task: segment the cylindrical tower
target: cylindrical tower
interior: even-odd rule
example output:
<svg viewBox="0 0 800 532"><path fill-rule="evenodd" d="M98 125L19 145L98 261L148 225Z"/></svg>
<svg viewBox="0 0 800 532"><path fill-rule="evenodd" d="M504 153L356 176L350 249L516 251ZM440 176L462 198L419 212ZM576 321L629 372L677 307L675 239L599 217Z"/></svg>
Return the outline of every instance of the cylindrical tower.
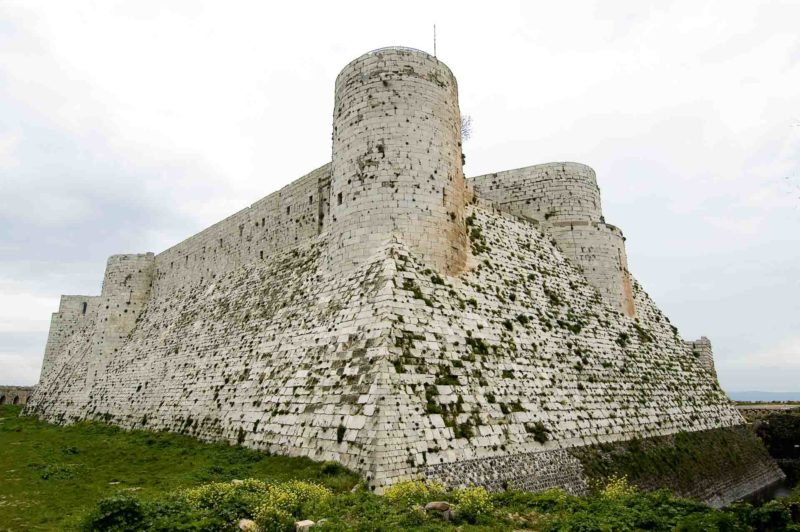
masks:
<svg viewBox="0 0 800 532"><path fill-rule="evenodd" d="M630 317L635 317L635 311L631 278L628 270L624 236L618 228L605 223L602 213L601 200L594 170L586 165L570 162L554 162L474 177L471 181L477 195L490 200L501 210L539 222L551 235L562 252L582 270L587 279L605 298L607 302Z"/></svg>
<svg viewBox="0 0 800 532"><path fill-rule="evenodd" d="M467 247L464 216L465 182L463 173L457 83L449 68L434 57L422 51L404 48L386 48L367 53L348 64L337 77L335 89L331 191L330 196L330 268L336 272L347 272L371 256L394 235L422 255L426 262L441 272L456 273L464 267Z"/></svg>

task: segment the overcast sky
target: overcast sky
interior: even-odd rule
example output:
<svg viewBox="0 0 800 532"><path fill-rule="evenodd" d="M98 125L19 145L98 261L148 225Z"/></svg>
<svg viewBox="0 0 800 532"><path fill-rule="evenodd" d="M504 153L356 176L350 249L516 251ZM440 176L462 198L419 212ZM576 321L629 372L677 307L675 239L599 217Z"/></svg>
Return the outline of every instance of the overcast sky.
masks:
<svg viewBox="0 0 800 532"><path fill-rule="evenodd" d="M596 169L606 220L625 231L630 269L686 338L710 337L721 382L726 390L800 391L800 31L800 2L595 2L342 2L56 1L0 1L0 6L0 384L34 384L38 376L50 319L61 294L99 294L106 257L115 253L159 252L330 160L334 78L343 65L370 49L400 44L432 52L432 25L438 25L438 55L458 77L462 112L473 117L473 136L465 146L468 176L552 161L579 161Z"/></svg>

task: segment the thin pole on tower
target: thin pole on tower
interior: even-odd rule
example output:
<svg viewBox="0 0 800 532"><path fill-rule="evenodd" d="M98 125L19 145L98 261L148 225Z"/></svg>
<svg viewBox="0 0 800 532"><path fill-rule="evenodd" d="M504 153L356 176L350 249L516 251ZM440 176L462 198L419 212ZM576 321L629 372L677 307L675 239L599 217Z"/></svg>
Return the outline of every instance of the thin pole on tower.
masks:
<svg viewBox="0 0 800 532"><path fill-rule="evenodd" d="M433 39L434 57L438 56L437 55L437 51L436 34L436 26L434 23L433 28Z"/></svg>

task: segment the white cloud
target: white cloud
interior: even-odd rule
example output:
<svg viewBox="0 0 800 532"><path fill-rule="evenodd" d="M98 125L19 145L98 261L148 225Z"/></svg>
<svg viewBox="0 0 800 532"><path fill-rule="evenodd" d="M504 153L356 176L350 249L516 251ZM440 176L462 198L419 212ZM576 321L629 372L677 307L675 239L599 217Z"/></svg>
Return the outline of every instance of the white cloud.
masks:
<svg viewBox="0 0 800 532"><path fill-rule="evenodd" d="M7 279L0 279L0 293L3 297L0 307L0 332L45 332L49 329L50 314L58 310L59 296L44 295L29 291L20 282Z"/></svg>
<svg viewBox="0 0 800 532"><path fill-rule="evenodd" d="M7 133L0 136L0 172L11 171L19 166L19 162L16 151L18 142L18 136L12 133Z"/></svg>
<svg viewBox="0 0 800 532"><path fill-rule="evenodd" d="M747 356L736 358L726 363L726 366L733 368L772 368L784 371L795 371L794 378L800 381L800 335L784 339L778 343L773 345L766 349Z"/></svg>
<svg viewBox="0 0 800 532"><path fill-rule="evenodd" d="M631 269L686 336L710 336L720 363L771 350L776 337L790 337L798 328L798 227L800 218L800 56L800 4L688 0L659 4L589 1L563 3L503 2L487 10L485 2L405 2L403 10L366 1L285 3L176 1L49 2L20 0L0 4L0 225L0 322L5 333L41 334L61 293L98 293L105 256L121 252L158 251L252 202L329 160L334 77L349 60L372 48L396 43L431 50L433 23L437 24L439 55L459 77L461 109L474 118L474 135L467 145L467 172L472 175L554 160L582 161L597 169L606 218L626 232ZM779 368L761 374L736 365L720 371L723 386L773 387ZM25 336L13 352L0 344L0 351L34 357L40 337ZM8 373L6 359L0 359L0 377Z"/></svg>

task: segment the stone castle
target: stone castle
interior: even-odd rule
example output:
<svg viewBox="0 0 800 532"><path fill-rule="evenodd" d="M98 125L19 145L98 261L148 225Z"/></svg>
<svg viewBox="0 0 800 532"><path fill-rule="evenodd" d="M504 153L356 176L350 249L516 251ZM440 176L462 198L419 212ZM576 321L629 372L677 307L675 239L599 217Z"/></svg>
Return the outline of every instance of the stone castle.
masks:
<svg viewBox="0 0 800 532"><path fill-rule="evenodd" d="M52 321L39 384L25 411L58 423L97 418L126 427L182 432L207 440L221 440L282 454L337 461L361 473L378 492L396 481L424 477L452 484L469 483L537 489L559 486L577 493L586 488L582 465L572 450L594 445L687 432L734 429L745 422L717 384L709 340L685 342L628 271L623 232L604 221L595 172L583 164L558 162L464 178L457 81L446 65L426 53L407 48L386 48L365 54L348 64L336 79L331 162L162 253L116 255L109 258L100 296L64 295ZM781 478L773 463L755 460L750 477L716 480L696 494L707 500L726 501Z"/></svg>

